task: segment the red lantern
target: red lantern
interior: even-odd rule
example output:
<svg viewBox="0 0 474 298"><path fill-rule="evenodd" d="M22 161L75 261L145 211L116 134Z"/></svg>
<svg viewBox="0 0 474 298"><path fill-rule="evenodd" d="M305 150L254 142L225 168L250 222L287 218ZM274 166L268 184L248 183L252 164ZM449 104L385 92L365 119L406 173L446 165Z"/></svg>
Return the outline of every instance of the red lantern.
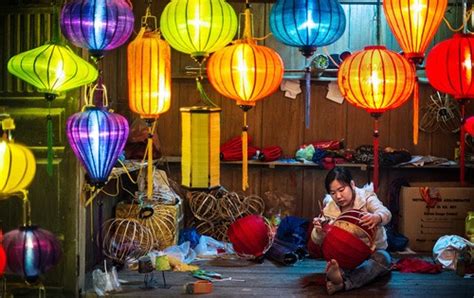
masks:
<svg viewBox="0 0 474 298"><path fill-rule="evenodd" d="M465 158L464 154L465 148L465 127L464 123L465 113L465 104L469 99L474 98L474 72L472 68L474 56L474 36L471 34L455 34L452 38L444 41L436 45L430 52L426 60L426 75L431 85L438 90L452 95L459 103L461 107L461 122L460 145L460 180L463 185L465 178L465 168L464 170Z"/></svg>
<svg viewBox="0 0 474 298"><path fill-rule="evenodd" d="M464 124L465 130L468 133L473 137L474 137L474 116L470 116L472 117L467 118Z"/></svg>
<svg viewBox="0 0 474 298"><path fill-rule="evenodd" d="M324 258L328 261L335 259L341 268L348 269L353 269L367 259L373 251L373 241L375 232L359 225L359 220L365 214L358 210L350 210L340 214L333 224L325 226L326 235L322 245L322 250Z"/></svg>
<svg viewBox="0 0 474 298"><path fill-rule="evenodd" d="M368 46L345 59L339 68L338 77L338 82L339 88L344 97L352 104L368 111L375 120L374 127L374 190L377 191L378 183L378 119L384 111L396 108L400 106L407 101L415 85L415 70L408 60L395 52L388 50L383 46Z"/></svg>
<svg viewBox="0 0 474 298"><path fill-rule="evenodd" d="M3 232L0 228L0 277L2 277L4 273L6 265L6 255L5 251L3 247Z"/></svg>
<svg viewBox="0 0 474 298"><path fill-rule="evenodd" d="M227 234L229 239L236 253L243 256L252 256L257 258L262 256L270 247L273 239L270 228L262 217L258 215L249 215L237 220L228 227Z"/></svg>

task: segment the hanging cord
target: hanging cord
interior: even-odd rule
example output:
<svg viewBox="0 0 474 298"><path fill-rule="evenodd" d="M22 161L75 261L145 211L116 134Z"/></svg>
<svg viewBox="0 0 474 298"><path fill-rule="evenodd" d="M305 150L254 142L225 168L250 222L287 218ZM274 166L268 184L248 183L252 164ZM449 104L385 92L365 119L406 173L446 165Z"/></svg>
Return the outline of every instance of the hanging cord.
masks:
<svg viewBox="0 0 474 298"><path fill-rule="evenodd" d="M466 12L463 16L463 24L458 28L456 28L452 27L452 26L446 18L447 17L443 17L443 19L449 30L450 30L453 32L458 32L464 29L468 30L467 29L467 22L471 16L474 10L474 8L472 8Z"/></svg>
<svg viewBox="0 0 474 298"><path fill-rule="evenodd" d="M372 113L372 117L374 118L374 124L373 139L374 167L373 179L374 187L374 192L377 192L378 188L379 180L379 137L378 120L381 115L378 113Z"/></svg>
<svg viewBox="0 0 474 298"><path fill-rule="evenodd" d="M461 101L460 99L461 120L460 139L460 154L459 158L460 162L459 166L460 168L460 182L462 186L465 186L465 133L466 135L465 126L465 105L467 101L466 99L462 99Z"/></svg>
<svg viewBox="0 0 474 298"><path fill-rule="evenodd" d="M311 68L309 65L311 62L309 58L306 58L305 61L306 61L305 74L305 99L306 103L305 112L305 121L306 129L310 129L310 123L311 103Z"/></svg>
<svg viewBox="0 0 474 298"><path fill-rule="evenodd" d="M241 137L242 141L242 189L243 191L247 190L249 186L248 183L248 137L247 130L248 132L247 117L247 112L248 111L244 110L243 121L242 133Z"/></svg>
<svg viewBox="0 0 474 298"><path fill-rule="evenodd" d="M326 55L336 67L338 70L340 66L336 61L335 61L329 52L327 48L328 47L324 47L322 48L324 52Z"/></svg>
<svg viewBox="0 0 474 298"><path fill-rule="evenodd" d="M148 200L152 200L153 194L153 174L154 170L153 161L153 136L156 124L156 121L147 120L148 131L147 144L147 150L146 148L148 158L147 169L147 196Z"/></svg>
<svg viewBox="0 0 474 298"><path fill-rule="evenodd" d="M418 144L419 134L419 83L418 76L416 76L415 79L415 83L413 91L413 144L416 145ZM416 67L414 63L413 64L414 68L416 73Z"/></svg>

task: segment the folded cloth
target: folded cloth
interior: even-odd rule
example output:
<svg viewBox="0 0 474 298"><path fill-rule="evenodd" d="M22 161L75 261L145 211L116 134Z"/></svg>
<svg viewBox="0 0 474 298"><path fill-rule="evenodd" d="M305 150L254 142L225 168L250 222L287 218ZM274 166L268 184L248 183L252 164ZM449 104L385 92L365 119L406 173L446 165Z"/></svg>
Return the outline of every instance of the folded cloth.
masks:
<svg viewBox="0 0 474 298"><path fill-rule="evenodd" d="M425 261L419 258L401 258L393 267L393 269L405 273L419 273L436 274L442 272L442 266L439 264L434 264L430 262Z"/></svg>
<svg viewBox="0 0 474 298"><path fill-rule="evenodd" d="M282 80L280 87L281 91L285 91L285 96L289 98L295 99L298 94L302 92L300 85L300 81L298 80Z"/></svg>

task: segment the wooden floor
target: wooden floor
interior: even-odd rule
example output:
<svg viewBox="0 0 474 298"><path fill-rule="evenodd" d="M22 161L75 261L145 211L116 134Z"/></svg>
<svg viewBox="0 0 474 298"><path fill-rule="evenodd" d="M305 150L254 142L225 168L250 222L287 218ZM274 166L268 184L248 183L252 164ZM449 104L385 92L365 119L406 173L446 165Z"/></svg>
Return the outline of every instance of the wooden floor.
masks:
<svg viewBox="0 0 474 298"><path fill-rule="evenodd" d="M293 266L285 267L277 265L267 260L261 264L238 260L224 260L202 261L197 263L201 269L211 270L220 273L225 277L243 281L227 281L215 282L213 292L201 297L229 297L248 296L271 297L307 297L328 296L323 286L314 284L316 280L324 278L324 270L325 262L320 260L306 259ZM474 279L463 278L450 271L446 271L439 274L425 274L403 273L394 270L390 275L382 278L362 288L341 293L333 296L357 297L474 297ZM188 273L176 272L165 272L166 282L172 287L168 289L159 288L148 290L143 290L143 275L128 271L119 271L119 278L130 282L123 285L123 292L112 295L119 297L166 297L183 295L183 285L197 280ZM155 278L160 285L162 281L160 272L155 272ZM89 290L85 296L89 297L96 296Z"/></svg>

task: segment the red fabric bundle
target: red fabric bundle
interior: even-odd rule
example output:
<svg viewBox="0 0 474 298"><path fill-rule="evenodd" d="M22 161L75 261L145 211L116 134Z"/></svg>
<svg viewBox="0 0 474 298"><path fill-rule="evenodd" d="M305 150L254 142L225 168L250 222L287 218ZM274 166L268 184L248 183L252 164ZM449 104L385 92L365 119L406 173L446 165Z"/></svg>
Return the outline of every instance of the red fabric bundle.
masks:
<svg viewBox="0 0 474 298"><path fill-rule="evenodd" d="M300 149L302 149L311 144L313 145L315 149L333 150L337 150L343 148L343 143L340 141L332 140L328 140L330 141L314 141L304 145L300 146Z"/></svg>
<svg viewBox="0 0 474 298"><path fill-rule="evenodd" d="M405 273L425 273L434 274L442 272L442 264L434 264L423 260L418 258L402 258L394 265L393 269Z"/></svg>
<svg viewBox="0 0 474 298"><path fill-rule="evenodd" d="M269 146L267 147L262 149L262 150L259 156L259 160L261 160L267 162L278 160L281 157L282 153L282 148L279 146Z"/></svg>
<svg viewBox="0 0 474 298"><path fill-rule="evenodd" d="M231 139L225 143L221 145L220 150L220 156L221 160L228 161L242 161L242 141L240 135ZM251 159L252 157L256 155L259 148L249 145L247 150L248 154L247 155L247 159ZM250 144L252 139L248 135L248 144Z"/></svg>
<svg viewBox="0 0 474 298"><path fill-rule="evenodd" d="M251 255L256 257L260 257L266 252L265 249L269 248L270 234L269 228L262 217L258 215L249 215L235 221L235 222L230 225L227 231L227 235L234 248L235 252L241 255Z"/></svg>

